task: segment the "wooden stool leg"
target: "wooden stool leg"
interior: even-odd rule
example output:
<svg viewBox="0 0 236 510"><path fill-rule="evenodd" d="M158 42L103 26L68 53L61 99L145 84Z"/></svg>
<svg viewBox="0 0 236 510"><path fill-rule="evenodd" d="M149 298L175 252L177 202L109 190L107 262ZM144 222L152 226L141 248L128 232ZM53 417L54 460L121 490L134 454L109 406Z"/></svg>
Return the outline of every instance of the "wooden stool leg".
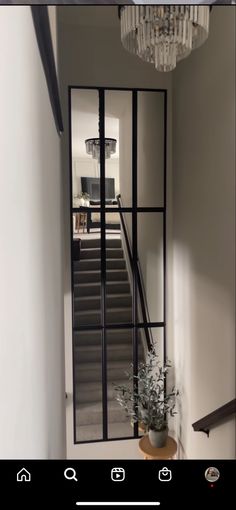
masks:
<svg viewBox="0 0 236 510"><path fill-rule="evenodd" d="M78 213L75 213L75 230L78 230Z"/></svg>
<svg viewBox="0 0 236 510"><path fill-rule="evenodd" d="M78 213L78 233L80 230L80 223L81 217L80 213Z"/></svg>

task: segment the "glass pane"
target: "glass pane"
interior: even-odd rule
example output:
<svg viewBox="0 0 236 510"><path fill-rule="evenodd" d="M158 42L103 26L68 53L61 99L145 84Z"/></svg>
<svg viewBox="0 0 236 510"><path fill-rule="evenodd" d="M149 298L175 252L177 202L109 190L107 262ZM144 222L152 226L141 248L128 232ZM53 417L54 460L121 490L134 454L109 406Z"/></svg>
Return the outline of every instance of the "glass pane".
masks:
<svg viewBox="0 0 236 510"><path fill-rule="evenodd" d="M163 353L164 335L164 331L163 327L153 328L143 328L143 327L138 329L139 331L141 342L142 348L141 352L139 349L139 362L146 362L147 358L149 341L153 347L156 353L161 364L163 364Z"/></svg>
<svg viewBox="0 0 236 510"><path fill-rule="evenodd" d="M147 385L147 377L142 375L143 364L149 365L151 361L156 367L147 375L150 377L158 373L158 365L159 367L163 366L163 328L138 328L139 342L139 375L142 377L139 380L139 393L142 397L142 403L145 409L145 416L151 418L150 414L151 410L150 406L151 402L150 397L150 393L149 389ZM147 425L147 421L145 425L142 421L139 425L139 434L144 433ZM157 356L156 358L153 358L149 347L150 343L154 349ZM149 353L151 354L151 358L149 358Z"/></svg>
<svg viewBox="0 0 236 510"><path fill-rule="evenodd" d="M129 251L131 249L132 229L132 220L130 212L121 215L116 210L117 206L114 206L114 212L110 212L106 213L106 320L107 324L128 324L132 322L132 266L130 262ZM128 245L126 241L128 238Z"/></svg>
<svg viewBox="0 0 236 510"><path fill-rule="evenodd" d="M102 426L103 422L102 403L102 356L101 335L101 331L87 331L83 332L78 332L74 334L74 343L75 361L74 372L75 382L76 418L76 442L102 439Z"/></svg>
<svg viewBox="0 0 236 510"><path fill-rule="evenodd" d="M121 195L121 202L123 206L130 207L132 204L132 92L128 91L122 91L110 90L105 92L105 135L107 151L105 162L106 183L107 187L106 192L106 196L107 202L115 200L117 195Z"/></svg>
<svg viewBox="0 0 236 510"><path fill-rule="evenodd" d="M163 92L141 91L138 94L138 110L137 114L138 132L138 164L137 168L138 178L138 206L143 207L162 207L164 194L163 190L164 178L164 96Z"/></svg>
<svg viewBox="0 0 236 510"><path fill-rule="evenodd" d="M108 438L123 438L133 436L134 431L131 415L127 416L127 412L120 404L118 397L122 395L122 390L120 386L127 387L133 389L133 329L115 330L109 331L107 341L107 361L108 391ZM141 329L137 329L138 355L138 359L139 363L145 363L147 350L145 342L145 335L143 336L144 331ZM139 427L139 435L143 435L144 431L140 422ZM132 409L132 402L130 399L128 408Z"/></svg>
<svg viewBox="0 0 236 510"><path fill-rule="evenodd" d="M73 251L74 260L73 261L73 269L74 291L73 295L74 299L74 327L78 328L84 325L101 325L101 237L100 226L99 222L97 228L90 228L88 232L79 231L73 243L75 247Z"/></svg>
<svg viewBox="0 0 236 510"><path fill-rule="evenodd" d="M125 410L121 407L117 399L119 393L114 389L120 385L130 385L126 371L130 371L132 375L132 329L118 330L107 331L107 368L108 390L108 438L122 438L133 436L133 429L130 417L127 418Z"/></svg>
<svg viewBox="0 0 236 510"><path fill-rule="evenodd" d="M71 121L72 143L72 181L73 207L87 206L91 201L99 202L100 198L100 153L99 130L99 99L97 90L92 90L72 89L71 94Z"/></svg>
<svg viewBox="0 0 236 510"><path fill-rule="evenodd" d="M163 294L164 290L163 285L163 217L162 213L140 213L138 216L138 249L139 267L142 284L143 294L145 305L147 312L147 318L149 322L163 322ZM144 318L142 310L142 303L139 298L139 314L140 322L144 322Z"/></svg>

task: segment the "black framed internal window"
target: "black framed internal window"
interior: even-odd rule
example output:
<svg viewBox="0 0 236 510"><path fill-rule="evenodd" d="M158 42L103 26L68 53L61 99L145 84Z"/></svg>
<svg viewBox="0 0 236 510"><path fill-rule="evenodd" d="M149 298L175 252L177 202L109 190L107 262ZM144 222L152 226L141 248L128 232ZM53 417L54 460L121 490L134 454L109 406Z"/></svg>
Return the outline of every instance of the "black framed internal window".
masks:
<svg viewBox="0 0 236 510"><path fill-rule="evenodd" d="M74 418L74 443L128 439L140 437L138 424L132 424L117 401L115 387L128 382L126 372L131 369L136 376L139 362L145 361L148 352L153 346L163 362L166 358L166 251L167 107L167 90L157 89L128 89L69 86L71 231L71 274L73 341L73 396Z"/></svg>

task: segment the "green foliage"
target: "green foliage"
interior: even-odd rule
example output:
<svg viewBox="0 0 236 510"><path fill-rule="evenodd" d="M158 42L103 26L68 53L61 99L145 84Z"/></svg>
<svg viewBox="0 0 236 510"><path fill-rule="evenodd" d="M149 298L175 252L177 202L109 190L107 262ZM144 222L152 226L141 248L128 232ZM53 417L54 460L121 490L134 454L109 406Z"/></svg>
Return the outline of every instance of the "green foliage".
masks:
<svg viewBox="0 0 236 510"><path fill-rule="evenodd" d="M89 199L90 197L90 195L89 194L85 192L82 192L78 194L78 198L80 198Z"/></svg>
<svg viewBox="0 0 236 510"><path fill-rule="evenodd" d="M115 386L116 398L120 405L125 411L127 416L131 417L132 422L138 422L143 424L146 430L152 429L158 431L163 430L167 427L168 419L168 415L173 417L176 413L175 408L176 398L179 393L174 387L168 392L165 391L165 381L168 370L171 366L171 362L167 360L166 365L162 366L154 350L148 354L146 363L139 363L137 376L133 376L133 364L131 364L131 370L126 373L128 380L127 385L119 385Z"/></svg>

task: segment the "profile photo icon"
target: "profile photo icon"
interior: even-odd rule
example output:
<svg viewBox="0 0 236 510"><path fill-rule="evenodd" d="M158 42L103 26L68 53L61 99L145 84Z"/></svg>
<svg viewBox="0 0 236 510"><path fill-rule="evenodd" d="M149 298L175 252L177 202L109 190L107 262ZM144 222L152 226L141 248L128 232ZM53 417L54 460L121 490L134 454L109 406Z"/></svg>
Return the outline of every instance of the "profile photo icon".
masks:
<svg viewBox="0 0 236 510"><path fill-rule="evenodd" d="M206 469L205 473L205 477L208 482L212 483L216 482L219 478L220 477L220 473L218 469L214 467L210 467Z"/></svg>

